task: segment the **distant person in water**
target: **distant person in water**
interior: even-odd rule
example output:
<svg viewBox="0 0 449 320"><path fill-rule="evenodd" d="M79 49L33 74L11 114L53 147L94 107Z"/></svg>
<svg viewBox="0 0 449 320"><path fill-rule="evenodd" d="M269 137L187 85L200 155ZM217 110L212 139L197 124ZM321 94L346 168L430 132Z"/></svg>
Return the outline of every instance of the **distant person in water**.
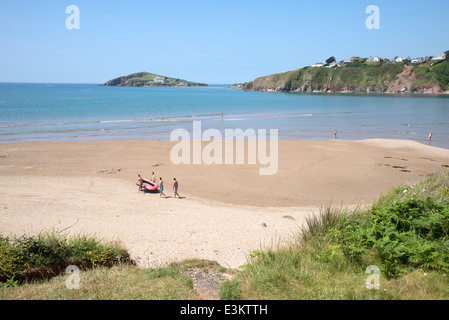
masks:
<svg viewBox="0 0 449 320"><path fill-rule="evenodd" d="M159 188L160 192L160 196L161 198L163 194L166 199L166 196L164 192L163 191L163 181L162 177L160 177Z"/></svg>
<svg viewBox="0 0 449 320"><path fill-rule="evenodd" d="M338 138L337 137L337 132L335 129L334 133L333 137L334 135L334 139Z"/></svg>
<svg viewBox="0 0 449 320"><path fill-rule="evenodd" d="M139 185L139 192L142 191L143 180L140 174L138 174L138 180L137 178Z"/></svg>
<svg viewBox="0 0 449 320"><path fill-rule="evenodd" d="M178 182L175 177L174 180L173 189L174 193L174 197L175 199L177 194L180 199L181 197L178 192Z"/></svg>
<svg viewBox="0 0 449 320"><path fill-rule="evenodd" d="M432 133L431 131L428 135L428 141L430 144L432 137Z"/></svg>

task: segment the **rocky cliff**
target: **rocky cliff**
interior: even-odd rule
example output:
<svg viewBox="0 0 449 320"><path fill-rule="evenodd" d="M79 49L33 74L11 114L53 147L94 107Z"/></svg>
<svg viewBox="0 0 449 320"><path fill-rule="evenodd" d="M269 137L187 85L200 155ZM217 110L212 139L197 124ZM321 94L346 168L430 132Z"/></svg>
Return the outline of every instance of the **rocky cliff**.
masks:
<svg viewBox="0 0 449 320"><path fill-rule="evenodd" d="M267 91L308 92L351 93L405 93L428 94L440 94L449 93L449 61L445 60L434 61L430 60L417 64L406 62L397 63L391 61L372 63L367 63L366 59L336 66L308 67L282 73L261 77L244 84L244 90Z"/></svg>

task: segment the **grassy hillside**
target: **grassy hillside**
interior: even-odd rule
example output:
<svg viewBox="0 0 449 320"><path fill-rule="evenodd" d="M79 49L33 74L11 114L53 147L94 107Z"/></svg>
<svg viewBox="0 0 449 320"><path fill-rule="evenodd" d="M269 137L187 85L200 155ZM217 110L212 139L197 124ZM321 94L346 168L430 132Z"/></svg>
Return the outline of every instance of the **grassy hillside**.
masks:
<svg viewBox="0 0 449 320"><path fill-rule="evenodd" d="M208 86L204 83L198 83L176 78L168 77L146 72L140 72L120 77L107 81L103 86L127 86L132 87L155 86ZM163 78L166 83L159 83L154 81L158 77Z"/></svg>
<svg viewBox="0 0 449 320"><path fill-rule="evenodd" d="M412 64L408 62L398 62L384 61L376 63L370 63L363 60L332 67L306 67L292 71L261 77L245 84L243 88L247 90L266 91L315 92L344 92L367 93L443 93L449 90L449 61L445 60L424 62L419 64Z"/></svg>

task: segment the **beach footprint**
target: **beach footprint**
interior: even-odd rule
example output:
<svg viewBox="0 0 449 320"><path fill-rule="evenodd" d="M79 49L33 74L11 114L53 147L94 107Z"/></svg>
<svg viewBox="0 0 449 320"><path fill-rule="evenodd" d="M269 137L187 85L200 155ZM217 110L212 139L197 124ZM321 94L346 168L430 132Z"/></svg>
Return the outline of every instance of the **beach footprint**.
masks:
<svg viewBox="0 0 449 320"><path fill-rule="evenodd" d="M111 174L116 174L122 171L122 169L118 168L120 169L113 169L115 168L107 170L102 170L98 171L98 173Z"/></svg>

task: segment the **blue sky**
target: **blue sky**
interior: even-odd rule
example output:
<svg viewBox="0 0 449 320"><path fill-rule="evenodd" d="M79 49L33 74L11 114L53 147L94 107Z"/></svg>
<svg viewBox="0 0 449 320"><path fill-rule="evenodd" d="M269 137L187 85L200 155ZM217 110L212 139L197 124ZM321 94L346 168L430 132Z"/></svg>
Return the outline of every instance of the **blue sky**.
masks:
<svg viewBox="0 0 449 320"><path fill-rule="evenodd" d="M102 83L119 76L141 71L146 71L189 80L210 83L229 83L250 81L259 76L297 69L335 56L339 61L354 55L364 57L376 55L388 58L405 55L416 56L432 55L449 49L449 34L447 30L447 14L449 10L449 0L414 1L408 0L287 1L239 0L215 1L209 0L173 1L134 0L130 1L104 0L79 1L75 0L16 0L12 1L0 0L0 82L37 82ZM380 30L368 30L364 23L369 15L365 12L368 5L376 5L380 10ZM66 8L71 4L80 8L80 30L66 29Z"/></svg>

